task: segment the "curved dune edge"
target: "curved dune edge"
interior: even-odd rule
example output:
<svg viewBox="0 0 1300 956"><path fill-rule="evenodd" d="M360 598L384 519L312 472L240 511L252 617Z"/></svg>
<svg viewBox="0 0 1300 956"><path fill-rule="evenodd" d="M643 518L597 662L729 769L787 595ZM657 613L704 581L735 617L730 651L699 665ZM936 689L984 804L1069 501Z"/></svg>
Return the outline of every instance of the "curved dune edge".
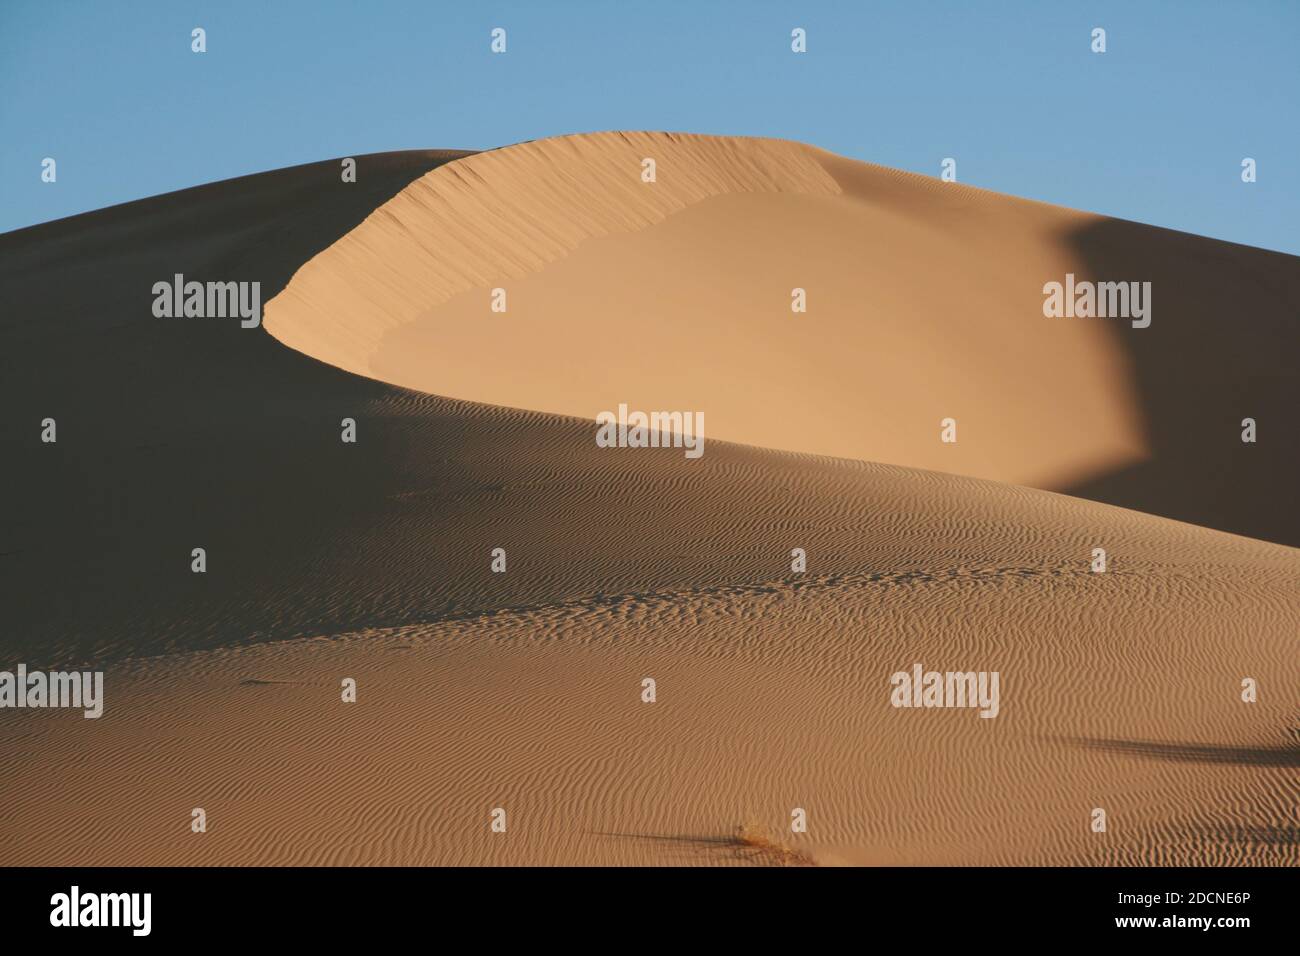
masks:
<svg viewBox="0 0 1300 956"><path fill-rule="evenodd" d="M428 173L303 267L266 308L266 330L289 346L348 371L433 394L591 419L625 401L630 408L704 411L709 435L754 446L920 467L1050 488L1141 460L1146 450L1124 360L1103 329L1086 324L1042 324L1038 276L1071 269L1061 235L1092 217L845 159L804 144L770 139L638 132L584 134L530 142L461 159ZM965 424L967 439L954 446L937 442L939 422L948 416ZM790 310L793 287L804 288L813 305L805 316ZM509 293L507 313L490 311L495 287ZM656 181L641 180L646 157L656 162Z"/></svg>
<svg viewBox="0 0 1300 956"><path fill-rule="evenodd" d="M427 174L377 210L367 221L302 267L287 288L266 306L265 328L287 345L346 370L373 376L368 362L386 332L466 291L529 275L566 256L587 239L642 229L709 197L734 193L759 192L835 195L842 190L806 146L788 141L642 132L605 132L528 142L475 155ZM666 171L651 189L640 179L643 158L653 157Z"/></svg>
<svg viewBox="0 0 1300 956"><path fill-rule="evenodd" d="M618 408L704 412L707 436L753 446L941 471L1058 491L1281 543L1300 544L1300 508L1276 506L1297 466L1295 448L1279 438L1248 447L1238 439L1243 414L1276 422L1296 401L1284 357L1300 346L1290 303L1300 296L1300 259L1056 207L851 160L801 143L765 139L640 132L584 134L530 142L460 159L427 173L302 267L266 308L266 329L288 346L347 371L430 394L586 419ZM1042 286L1069 274L1091 281L1153 281L1153 324L1137 330L1126 319L1044 318ZM938 440L945 419L958 423L957 443ZM790 309L796 287L807 296L807 313ZM656 160L656 182L641 180L646 157ZM509 294L506 312L492 311L497 288Z"/></svg>

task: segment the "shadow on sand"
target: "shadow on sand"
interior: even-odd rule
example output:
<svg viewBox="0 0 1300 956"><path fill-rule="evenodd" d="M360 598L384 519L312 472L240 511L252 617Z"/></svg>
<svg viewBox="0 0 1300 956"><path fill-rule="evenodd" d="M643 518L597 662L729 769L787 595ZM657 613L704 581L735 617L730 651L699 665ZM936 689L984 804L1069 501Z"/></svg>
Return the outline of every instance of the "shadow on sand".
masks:
<svg viewBox="0 0 1300 956"><path fill-rule="evenodd" d="M1152 322L1142 330L1121 319L1065 320L1106 322L1131 365L1152 460L1091 478L1064 489L1064 493L1269 541L1300 547L1300 506L1295 490L1300 474L1300 443L1293 418L1300 407L1300 377L1294 366L1300 350L1300 257L1250 247L1111 218L1098 222L1068 237L1087 262L1090 274L1077 279L1151 282ZM1257 422L1257 442L1241 441L1243 418Z"/></svg>

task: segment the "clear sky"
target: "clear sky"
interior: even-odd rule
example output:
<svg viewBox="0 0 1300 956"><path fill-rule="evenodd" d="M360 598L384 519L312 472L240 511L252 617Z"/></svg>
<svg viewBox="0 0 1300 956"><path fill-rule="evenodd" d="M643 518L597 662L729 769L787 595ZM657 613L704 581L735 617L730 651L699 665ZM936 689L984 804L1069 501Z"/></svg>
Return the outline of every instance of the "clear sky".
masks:
<svg viewBox="0 0 1300 956"><path fill-rule="evenodd" d="M1081 0L867 0L784 2L705 0L526 0L522 2L198 0L0 0L0 232L223 178L334 157L408 148L485 148L557 134L606 129L655 129L792 138L873 162L938 176L943 158L956 158L958 180L999 191L1300 255L1300 0L1085 2ZM808 53L791 53L790 31L807 29ZM507 53L490 52L490 30L507 30ZM192 28L207 30L207 53L191 53ZM1090 51L1093 27L1106 29L1107 53ZM1258 182L1240 181L1244 157L1257 160ZM40 181L44 157L57 160L57 183Z"/></svg>

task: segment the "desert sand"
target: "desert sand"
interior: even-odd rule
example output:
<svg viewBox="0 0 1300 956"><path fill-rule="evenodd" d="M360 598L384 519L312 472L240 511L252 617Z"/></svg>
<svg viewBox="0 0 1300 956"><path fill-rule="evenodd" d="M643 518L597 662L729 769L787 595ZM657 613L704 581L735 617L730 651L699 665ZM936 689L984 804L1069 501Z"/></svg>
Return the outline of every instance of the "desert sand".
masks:
<svg viewBox="0 0 1300 956"><path fill-rule="evenodd" d="M0 709L0 864L1297 864L1299 625L1295 442L1282 439L1294 402L1296 258L1066 210L862 164L791 142L614 132L542 141L481 153L423 152L360 157L357 184L340 183L337 160L219 183L0 236L6 465L3 666L103 668L106 713ZM1041 285L1065 274L1155 282L1153 325L1043 318ZM174 275L262 282L266 324L152 316L150 287ZM592 416L617 404L708 412L707 450L597 448ZM999 672L1000 713L891 707L890 675L919 663L927 669ZM1261 442L1243 446L1238 422L1258 418ZM736 839L745 826L770 832L772 847ZM939 443L942 417L958 419L957 445ZM790 313L793 286L808 289L808 313ZM40 442L43 418L58 420L58 443ZM495 287L509 290L507 313L489 311ZM207 572L191 573L191 548L207 549ZM643 157L657 157L657 182L640 181ZM340 442L342 418L357 420L357 443ZM789 832L793 809L806 811L807 833ZM493 548L507 550L507 572L491 571ZM1242 679L1257 681L1258 701L1241 701ZM343 679L356 680L357 702L340 701ZM791 570L791 549L807 550L807 570Z"/></svg>

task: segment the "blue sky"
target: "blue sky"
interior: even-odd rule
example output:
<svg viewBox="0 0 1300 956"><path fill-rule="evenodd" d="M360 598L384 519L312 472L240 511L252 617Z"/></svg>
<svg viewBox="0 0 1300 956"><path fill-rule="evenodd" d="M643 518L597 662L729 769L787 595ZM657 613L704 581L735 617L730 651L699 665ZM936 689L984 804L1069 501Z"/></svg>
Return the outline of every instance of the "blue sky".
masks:
<svg viewBox="0 0 1300 956"><path fill-rule="evenodd" d="M333 157L407 148L483 148L563 133L604 129L657 129L794 138L860 159L933 175L953 156L960 181L1013 194L1300 255L1300 3L1295 0L1070 2L1066 0L775 2L707 0L528 0L521 2L235 0L103 2L0 0L0 232L219 179ZM508 53L491 54L489 33L496 25L507 29ZM207 30L207 53L191 53L189 32L198 25ZM807 29L809 53L790 53L790 30ZM1241 183L1242 158L1257 160L1258 182ZM1090 32L1107 29L1107 53L1091 53ZM58 182L41 182L41 160L57 159Z"/></svg>

